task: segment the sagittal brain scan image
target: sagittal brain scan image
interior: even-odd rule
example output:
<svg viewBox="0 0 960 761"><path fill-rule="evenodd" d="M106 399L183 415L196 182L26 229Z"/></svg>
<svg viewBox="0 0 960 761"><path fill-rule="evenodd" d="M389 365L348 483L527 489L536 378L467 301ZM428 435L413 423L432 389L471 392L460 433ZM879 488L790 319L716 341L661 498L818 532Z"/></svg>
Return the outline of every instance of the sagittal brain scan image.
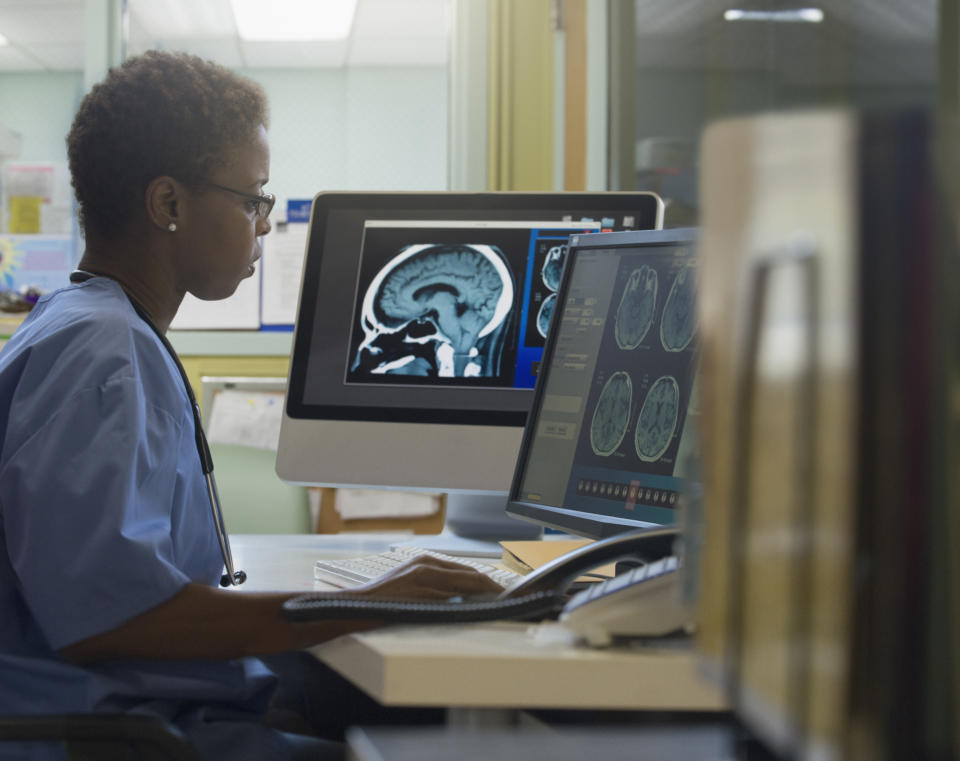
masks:
<svg viewBox="0 0 960 761"><path fill-rule="evenodd" d="M567 253L567 245L562 244L551 247L548 252L542 268L541 274L542 280L545 286L552 291L557 291L559 287L563 268Z"/></svg>
<svg viewBox="0 0 960 761"><path fill-rule="evenodd" d="M596 403L590 427L590 443L595 454L602 456L609 456L620 446L629 425L632 399L632 382L630 377L625 371L617 371L608 379Z"/></svg>
<svg viewBox="0 0 960 761"><path fill-rule="evenodd" d="M643 403L636 427L634 441L637 454L641 461L652 462L660 459L668 449L676 427L679 415L679 387L677 382L672 376L661 376L654 383L649 390Z"/></svg>
<svg viewBox="0 0 960 761"><path fill-rule="evenodd" d="M538 312L537 319L537 328L538 332L542 337L546 338L550 323L555 307L557 299L557 295L555 293L548 296L542 304Z"/></svg>
<svg viewBox="0 0 960 761"><path fill-rule="evenodd" d="M654 320L659 277L654 269L645 264L632 271L624 289L615 320L615 338L618 346L625 350L634 349L644 340Z"/></svg>
<svg viewBox="0 0 960 761"><path fill-rule="evenodd" d="M362 306L362 326L364 337L350 367L352 373L389 374L446 377L484 377L498 375L503 347L504 326L513 307L514 293L513 276L499 247L479 244L413 244L405 247L376 273L365 293Z"/></svg>
<svg viewBox="0 0 960 761"><path fill-rule="evenodd" d="M682 351L688 346L694 335L696 324L695 302L696 296L695 272L693 267L688 265L679 271L674 280L666 301L661 322L660 333L662 345L667 351L676 352Z"/></svg>

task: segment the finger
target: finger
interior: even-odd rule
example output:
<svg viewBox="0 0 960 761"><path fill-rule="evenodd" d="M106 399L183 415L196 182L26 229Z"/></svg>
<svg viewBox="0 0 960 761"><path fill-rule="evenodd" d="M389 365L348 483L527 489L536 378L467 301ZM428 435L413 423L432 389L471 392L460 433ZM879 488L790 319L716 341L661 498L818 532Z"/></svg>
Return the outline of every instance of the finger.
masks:
<svg viewBox="0 0 960 761"><path fill-rule="evenodd" d="M400 599L441 599L456 595L486 595L502 592L502 587L491 579L471 568L465 566L447 567L442 568L428 563L417 563L396 568L386 575L364 586L365 592L380 597L392 597Z"/></svg>
<svg viewBox="0 0 960 761"><path fill-rule="evenodd" d="M424 569L419 572L426 584L433 584L438 589L453 594L483 594L503 591L503 587L488 576L469 567L458 567L460 568L438 570L430 569Z"/></svg>
<svg viewBox="0 0 960 761"><path fill-rule="evenodd" d="M402 585L420 593L434 593L445 596L457 594L484 594L501 591L502 587L487 576L467 566L434 567L429 564L417 564L406 567L389 581L397 589Z"/></svg>
<svg viewBox="0 0 960 761"><path fill-rule="evenodd" d="M473 574L480 573L468 565L427 555L423 555L406 561L381 576L376 580L391 578L403 574L409 573L411 569L419 567L424 568L423 574L432 571L465 571Z"/></svg>
<svg viewBox="0 0 960 761"><path fill-rule="evenodd" d="M465 570L463 569L475 570L469 565L425 554L410 559L400 565L406 566L417 565L417 564L453 570Z"/></svg>

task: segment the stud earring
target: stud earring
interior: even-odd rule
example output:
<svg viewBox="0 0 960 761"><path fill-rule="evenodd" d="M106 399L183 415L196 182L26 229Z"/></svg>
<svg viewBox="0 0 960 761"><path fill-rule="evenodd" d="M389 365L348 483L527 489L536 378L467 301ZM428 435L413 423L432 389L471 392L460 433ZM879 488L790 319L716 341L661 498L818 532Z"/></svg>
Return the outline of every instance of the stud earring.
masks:
<svg viewBox="0 0 960 761"><path fill-rule="evenodd" d="M177 230L177 226L175 222L170 222L167 227L168 231L170 232L174 232Z"/></svg>

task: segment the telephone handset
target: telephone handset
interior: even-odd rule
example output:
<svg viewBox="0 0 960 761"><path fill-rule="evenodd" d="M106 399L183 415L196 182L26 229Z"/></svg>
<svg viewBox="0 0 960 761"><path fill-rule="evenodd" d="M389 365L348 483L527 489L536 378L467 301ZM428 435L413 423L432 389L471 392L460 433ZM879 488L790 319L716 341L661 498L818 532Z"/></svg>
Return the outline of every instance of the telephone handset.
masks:
<svg viewBox="0 0 960 761"><path fill-rule="evenodd" d="M600 566L623 560L636 560L646 563L674 554L673 545L679 533L678 528L672 526L652 529L642 529L617 535L582 546L555 559L532 571L507 588L499 595L500 599L518 597L534 591L552 590L563 593L576 578Z"/></svg>
<svg viewBox="0 0 960 761"><path fill-rule="evenodd" d="M542 618L560 611L567 599L566 590L575 579L597 567L622 560L638 560L647 564L672 555L674 542L679 532L675 526L633 531L594 542L565 554L531 572L499 594L496 599L469 599L455 601L429 602L414 600L385 600L336 594L314 593L295 596L285 602L282 609L285 617L295 621L311 621L327 619L376 619L399 623L443 623Z"/></svg>

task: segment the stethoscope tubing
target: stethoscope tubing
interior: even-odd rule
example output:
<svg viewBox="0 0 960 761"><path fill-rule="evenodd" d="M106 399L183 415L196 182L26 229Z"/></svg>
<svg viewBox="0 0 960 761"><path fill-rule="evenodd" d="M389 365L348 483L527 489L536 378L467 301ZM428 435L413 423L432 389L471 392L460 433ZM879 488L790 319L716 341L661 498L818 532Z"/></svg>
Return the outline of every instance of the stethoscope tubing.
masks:
<svg viewBox="0 0 960 761"><path fill-rule="evenodd" d="M143 306L125 290L125 294L136 313L151 329L158 338L177 368L191 407L194 423L196 445L203 473L218 541L226 572L221 576L220 585L224 587L242 584L246 579L246 573L241 570L235 570L228 534L226 530L218 491L213 473L213 462L208 443L203 429L199 406L185 370L175 350L167 338L156 326ZM81 283L100 275L81 270L76 270L69 275L71 283Z"/></svg>

